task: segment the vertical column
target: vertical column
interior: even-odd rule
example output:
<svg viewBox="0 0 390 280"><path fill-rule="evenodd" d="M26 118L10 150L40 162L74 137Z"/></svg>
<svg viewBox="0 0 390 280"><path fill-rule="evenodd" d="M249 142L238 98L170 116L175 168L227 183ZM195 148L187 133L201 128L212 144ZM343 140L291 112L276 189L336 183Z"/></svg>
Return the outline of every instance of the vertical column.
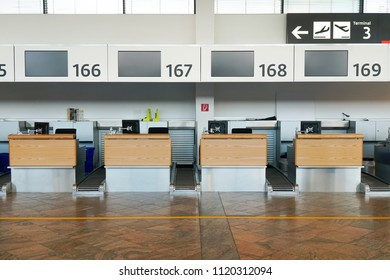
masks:
<svg viewBox="0 0 390 280"><path fill-rule="evenodd" d="M214 83L198 83L196 86L196 96L195 94L196 102L196 111L197 133L197 154L199 154L199 148L200 138L204 127L207 128L208 120L214 118ZM214 44L214 1L206 0L196 0L196 44Z"/></svg>

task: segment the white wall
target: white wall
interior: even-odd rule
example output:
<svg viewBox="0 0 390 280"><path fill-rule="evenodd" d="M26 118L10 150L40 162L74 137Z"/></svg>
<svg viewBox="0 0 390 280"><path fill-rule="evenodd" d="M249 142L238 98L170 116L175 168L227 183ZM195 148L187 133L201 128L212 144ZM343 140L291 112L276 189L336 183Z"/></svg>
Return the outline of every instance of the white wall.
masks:
<svg viewBox="0 0 390 280"><path fill-rule="evenodd" d="M343 118L342 113L349 114L351 120L370 119L390 119L390 87L389 83L215 83L214 88L214 103L215 117L220 118L263 118L276 115L279 120L300 120L304 119L309 120L315 119L322 120L339 120Z"/></svg>
<svg viewBox="0 0 390 280"><path fill-rule="evenodd" d="M4 83L0 84L0 119L8 119L31 120L35 119L66 120L68 107L83 108L85 119L94 120L103 120L145 117L147 108L151 108L153 114L158 107L161 120L178 119L195 120L195 85L191 83L174 84L166 83Z"/></svg>
<svg viewBox="0 0 390 280"><path fill-rule="evenodd" d="M0 39L0 44L191 44L195 43L195 15L0 15L0 25L4 31L6 26L7 32L2 32Z"/></svg>

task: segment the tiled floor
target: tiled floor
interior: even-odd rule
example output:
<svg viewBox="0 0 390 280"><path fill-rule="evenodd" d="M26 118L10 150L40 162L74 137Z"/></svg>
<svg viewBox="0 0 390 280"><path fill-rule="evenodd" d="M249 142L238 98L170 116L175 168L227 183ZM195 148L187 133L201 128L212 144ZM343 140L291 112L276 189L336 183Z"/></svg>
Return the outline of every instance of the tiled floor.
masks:
<svg viewBox="0 0 390 280"><path fill-rule="evenodd" d="M268 196L264 193L199 193L187 191L177 191L173 193L108 193L103 197L75 197L68 193L12 193L5 197L0 198L0 259L140 259L144 260L157 259L207 259L270 259L274 260L309 259L362 259L390 259L390 196L366 197L360 193L302 193L296 196L290 195L280 195Z"/></svg>

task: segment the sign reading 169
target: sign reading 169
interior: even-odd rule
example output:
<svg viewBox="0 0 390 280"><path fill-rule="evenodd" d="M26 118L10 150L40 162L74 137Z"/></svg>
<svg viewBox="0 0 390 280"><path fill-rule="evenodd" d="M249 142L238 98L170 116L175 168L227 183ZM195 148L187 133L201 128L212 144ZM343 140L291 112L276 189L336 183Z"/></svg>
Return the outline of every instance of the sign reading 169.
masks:
<svg viewBox="0 0 390 280"><path fill-rule="evenodd" d="M5 77L7 74L6 68L6 64L0 64L0 77Z"/></svg>

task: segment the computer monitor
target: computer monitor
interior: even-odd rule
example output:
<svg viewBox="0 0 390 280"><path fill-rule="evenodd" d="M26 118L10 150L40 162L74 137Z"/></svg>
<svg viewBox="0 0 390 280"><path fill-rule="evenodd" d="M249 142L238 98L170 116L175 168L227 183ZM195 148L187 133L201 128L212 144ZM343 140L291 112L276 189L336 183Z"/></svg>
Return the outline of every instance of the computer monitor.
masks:
<svg viewBox="0 0 390 280"><path fill-rule="evenodd" d="M148 129L148 133L151 134L167 134L169 132L167 127L151 127Z"/></svg>
<svg viewBox="0 0 390 280"><path fill-rule="evenodd" d="M312 134L310 133L316 134L320 134L321 132L321 122L319 121L301 121L301 131L306 134Z"/></svg>
<svg viewBox="0 0 390 280"><path fill-rule="evenodd" d="M35 134L49 134L49 123L47 122L35 122L34 125Z"/></svg>
<svg viewBox="0 0 390 280"><path fill-rule="evenodd" d="M76 135L76 129L74 128L58 128L55 130L55 134L72 134Z"/></svg>
<svg viewBox="0 0 390 280"><path fill-rule="evenodd" d="M125 134L139 134L140 132L140 121L138 120L122 120L122 132Z"/></svg>
<svg viewBox="0 0 390 280"><path fill-rule="evenodd" d="M232 134L252 134L252 129L250 128L232 128Z"/></svg>
<svg viewBox="0 0 390 280"><path fill-rule="evenodd" d="M218 121L214 120L212 121L208 121L208 130L210 134L227 134L228 130L228 122L226 121Z"/></svg>

